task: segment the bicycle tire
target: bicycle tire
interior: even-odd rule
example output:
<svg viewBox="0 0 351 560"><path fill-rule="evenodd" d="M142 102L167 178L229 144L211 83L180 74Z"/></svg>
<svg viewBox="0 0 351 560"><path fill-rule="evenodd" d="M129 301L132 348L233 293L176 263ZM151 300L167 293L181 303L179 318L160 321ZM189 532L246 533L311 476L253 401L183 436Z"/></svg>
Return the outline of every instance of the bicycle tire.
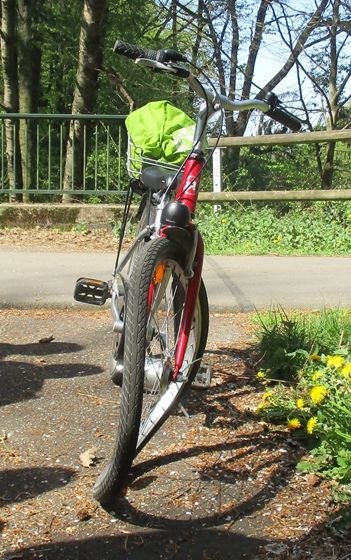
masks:
<svg viewBox="0 0 351 560"><path fill-rule="evenodd" d="M116 385L121 387L123 381L124 359L124 330L120 333L113 333L112 342L112 348L110 362L109 364L110 376L111 381ZM137 232L138 233L144 229L149 224L154 223L156 212L156 206L146 197L143 205L143 209L138 223ZM126 306L126 302L125 301L127 297L128 287L128 282L124 281L124 291L123 298L120 297L120 308L118 311L119 318L123 323L124 317L124 310ZM140 251L140 248L132 258L132 262Z"/></svg>
<svg viewBox="0 0 351 560"><path fill-rule="evenodd" d="M94 497L106 510L111 511L120 493L123 489L134 458L169 416L179 400L183 392L192 382L198 369L206 345L209 321L207 296L203 282L201 281L193 322L180 377L176 382L169 381L169 370L178 336L178 329L188 280L184 274L183 259L178 247L167 239L158 238L149 243L134 264L128 294L128 305L126 311L124 368L118 429L110 463L105 468L96 481L93 492ZM152 303L150 301L150 286L154 287Z"/></svg>

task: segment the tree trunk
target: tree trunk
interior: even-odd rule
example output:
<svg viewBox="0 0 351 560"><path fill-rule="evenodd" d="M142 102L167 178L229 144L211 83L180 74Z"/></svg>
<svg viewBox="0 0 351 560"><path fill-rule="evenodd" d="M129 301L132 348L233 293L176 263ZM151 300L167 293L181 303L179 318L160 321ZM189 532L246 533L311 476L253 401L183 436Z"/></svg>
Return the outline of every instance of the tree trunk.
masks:
<svg viewBox="0 0 351 560"><path fill-rule="evenodd" d="M256 17L255 28L252 40L249 46L249 51L245 70L244 81L242 89L241 99L248 99L250 96L252 83L257 57L262 41L267 10L272 0L261 0L259 8ZM233 124L233 136L243 136L247 126L249 114L248 112L241 112L239 114L237 122Z"/></svg>
<svg viewBox="0 0 351 560"><path fill-rule="evenodd" d="M102 64L102 48L104 32L103 26L107 0L84 0L82 23L79 44L79 55L72 109L72 114L85 114L93 112L96 100L98 75ZM84 141L84 122L77 120L71 120L70 129L66 152L66 158L63 189L67 191L73 188L78 189L83 187ZM62 202L72 202L72 195L66 191L62 198Z"/></svg>
<svg viewBox="0 0 351 560"><path fill-rule="evenodd" d="M332 130L336 129L338 118L339 108L338 104L339 94L339 90L337 86L338 60L337 45L336 39L340 16L340 0L335 0L333 7L333 15L329 31L330 37L330 61L329 84L329 97L328 101L329 111L329 121L327 124L327 129ZM334 166L335 142L330 142L327 147L327 153L323 168L321 180L321 187L327 189L331 189L333 182Z"/></svg>
<svg viewBox="0 0 351 560"><path fill-rule="evenodd" d="M321 180L321 189L332 189L333 178L334 168L334 161L335 149L336 145L335 142L329 142L327 148L327 152L323 167L322 175Z"/></svg>
<svg viewBox="0 0 351 560"><path fill-rule="evenodd" d="M248 56L245 69L243 86L242 88L241 99L249 99L253 76L257 57L262 40L266 15L269 4L272 0L261 0L259 8L257 13L253 37L249 46ZM230 85L230 95L234 97L236 84L237 72L239 37L239 32L236 8L236 2L229 2L228 0L227 5L231 20L232 32L231 62ZM249 116L248 112L240 112L235 122L233 112L228 112L226 119L227 128L229 136L243 136L246 128ZM240 148L237 147L226 150L224 157L225 164L230 174L235 174L238 168L240 159ZM232 177L229 181L232 182Z"/></svg>
<svg viewBox="0 0 351 560"><path fill-rule="evenodd" d="M33 46L32 21L36 0L18 0L18 74L19 96L19 111L25 113L37 113L38 91L37 91L40 78L40 51ZM34 131L32 121L21 120L19 129L22 167L23 197L23 202L29 202L30 196L27 189L35 187L35 170L34 166L35 150Z"/></svg>
<svg viewBox="0 0 351 560"><path fill-rule="evenodd" d="M16 0L1 0L1 54L3 74L3 85L4 91L3 104L6 112L18 113L19 109L19 98L18 89L17 66L16 31ZM21 198L12 191L22 188L21 166L18 123L14 121L6 120L5 125L6 150L7 164L7 173L9 184L9 201L15 201Z"/></svg>

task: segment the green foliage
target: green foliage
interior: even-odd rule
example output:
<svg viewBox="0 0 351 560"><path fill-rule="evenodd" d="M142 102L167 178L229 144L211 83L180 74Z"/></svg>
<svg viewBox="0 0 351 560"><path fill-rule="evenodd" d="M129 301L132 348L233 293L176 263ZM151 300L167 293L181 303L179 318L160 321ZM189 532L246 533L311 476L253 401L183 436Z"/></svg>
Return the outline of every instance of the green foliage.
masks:
<svg viewBox="0 0 351 560"><path fill-rule="evenodd" d="M72 101L78 52L78 45L82 6L81 2L68 2L63 4L53 1L42 2L35 19L34 30L34 41L41 53L41 64L39 112L56 113L69 113Z"/></svg>
<svg viewBox="0 0 351 560"><path fill-rule="evenodd" d="M260 321L260 330L258 334L259 341L257 348L262 356L261 361L261 367L268 372L270 378L279 379L292 379L305 361L309 351L313 345L305 320L297 320L293 317L289 318L282 309L272 310L272 311L266 315L258 316Z"/></svg>
<svg viewBox="0 0 351 560"><path fill-rule="evenodd" d="M154 73L133 63L130 59L115 54L112 50L116 40L121 40L134 44L141 45L146 48L157 49L172 45L169 31L167 27L160 29L160 23L167 19L167 8L152 0L134 0L132 10L130 2L123 0L116 3L110 3L106 25L106 33L104 53L104 66L109 70L100 76L97 112L108 113L129 114L130 108L126 99L117 91L113 75L121 79L124 87L134 102L137 108L150 100L167 99L181 106L180 98L184 99L184 94L179 96L179 82L175 90L168 76L158 73Z"/></svg>
<svg viewBox="0 0 351 560"><path fill-rule="evenodd" d="M88 234L90 230L87 224L85 223L81 223L74 225L71 229L71 231L79 233L83 235L87 235Z"/></svg>
<svg viewBox="0 0 351 560"><path fill-rule="evenodd" d="M219 211L215 212L213 205L207 204L200 205L197 217L199 227L203 234L207 253L216 254L251 254L314 255L351 254L351 202L318 202L305 204L296 202L294 203L254 204L247 203L237 204L222 204Z"/></svg>
<svg viewBox="0 0 351 560"><path fill-rule="evenodd" d="M293 145L291 146L272 146L268 148L261 147L242 148L240 151L240 157L239 166L236 172L232 176L228 177L225 183L230 190L292 190L312 188L317 188L319 184L318 173L315 159L314 148L310 145ZM224 174L227 172L224 168ZM303 174L300 172L303 168Z"/></svg>
<svg viewBox="0 0 351 560"><path fill-rule="evenodd" d="M299 463L298 468L301 472L313 472L333 479L346 487L344 494L350 501L351 489L351 315L349 310L324 310L320 313L311 315L294 314L291 318L281 310L272 313L260 320L261 330L258 334L259 341L258 347L263 357L257 377L265 386L266 390L256 412L266 421L283 423L291 434L304 439L310 447L310 455ZM273 380L271 376L284 378L284 383Z"/></svg>
<svg viewBox="0 0 351 560"><path fill-rule="evenodd" d="M320 313L310 314L292 313L289 315L279 307L257 316L258 329L257 334L257 349L261 355L260 364L270 378L290 381L296 378L300 369L304 366L309 355L315 353L327 353L332 348L346 347L351 351L351 312L339 309L324 310Z"/></svg>

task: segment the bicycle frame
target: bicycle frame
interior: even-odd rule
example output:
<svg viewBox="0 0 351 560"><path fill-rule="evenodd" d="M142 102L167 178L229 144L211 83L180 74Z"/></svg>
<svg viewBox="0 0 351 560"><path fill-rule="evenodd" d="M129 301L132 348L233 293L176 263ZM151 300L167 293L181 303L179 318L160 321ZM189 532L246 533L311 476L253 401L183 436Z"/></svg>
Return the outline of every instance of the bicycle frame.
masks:
<svg viewBox="0 0 351 560"><path fill-rule="evenodd" d="M192 233L193 241L193 246L187 264L187 268L191 273L185 299L178 341L176 348L174 369L171 375L172 380L175 381L180 373L187 346L192 323L202 275L203 262L204 256L204 245L201 233L197 230L193 229ZM195 213L202 172L205 162L204 158L201 152L199 154L190 156L185 164L182 179L176 193L175 200L187 206L191 215Z"/></svg>
<svg viewBox="0 0 351 560"><path fill-rule="evenodd" d="M187 80L190 87L203 101L198 112L193 142L193 148L182 169L182 177L175 194L175 201L186 206L191 217L195 214L201 179L201 174L206 162L204 156L208 121L215 112L221 110L239 111L257 109L265 113L271 110L270 104L265 101L257 99L234 101L225 96L205 88L199 80L189 72L184 72L181 68L146 58L136 58L135 63L171 74L179 75ZM177 346L175 352L175 365L170 377L175 382L180 373L187 346L201 281L204 255L204 246L202 236L191 221L185 228L190 235L191 241L187 256L185 269L189 278L188 286L186 293ZM172 227L162 225L160 220L162 209L162 196L154 226L154 235L164 237L171 237ZM121 274L121 270L133 253L136 247L147 234L147 230L140 234L126 257L122 262L115 274ZM115 321L115 330L120 332L121 326L120 321ZM118 316L116 305L112 297L112 307L115 306L114 317ZM163 202L169 199L169 190L163 196Z"/></svg>

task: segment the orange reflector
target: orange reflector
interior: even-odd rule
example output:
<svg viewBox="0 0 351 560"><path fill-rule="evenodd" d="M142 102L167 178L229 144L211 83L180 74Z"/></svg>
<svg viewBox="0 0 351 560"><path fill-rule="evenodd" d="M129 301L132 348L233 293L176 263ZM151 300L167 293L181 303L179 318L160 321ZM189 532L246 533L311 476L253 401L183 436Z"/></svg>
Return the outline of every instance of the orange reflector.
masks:
<svg viewBox="0 0 351 560"><path fill-rule="evenodd" d="M154 272L153 279L154 284L159 284L163 279L166 271L166 267L165 263L159 263L156 267Z"/></svg>

